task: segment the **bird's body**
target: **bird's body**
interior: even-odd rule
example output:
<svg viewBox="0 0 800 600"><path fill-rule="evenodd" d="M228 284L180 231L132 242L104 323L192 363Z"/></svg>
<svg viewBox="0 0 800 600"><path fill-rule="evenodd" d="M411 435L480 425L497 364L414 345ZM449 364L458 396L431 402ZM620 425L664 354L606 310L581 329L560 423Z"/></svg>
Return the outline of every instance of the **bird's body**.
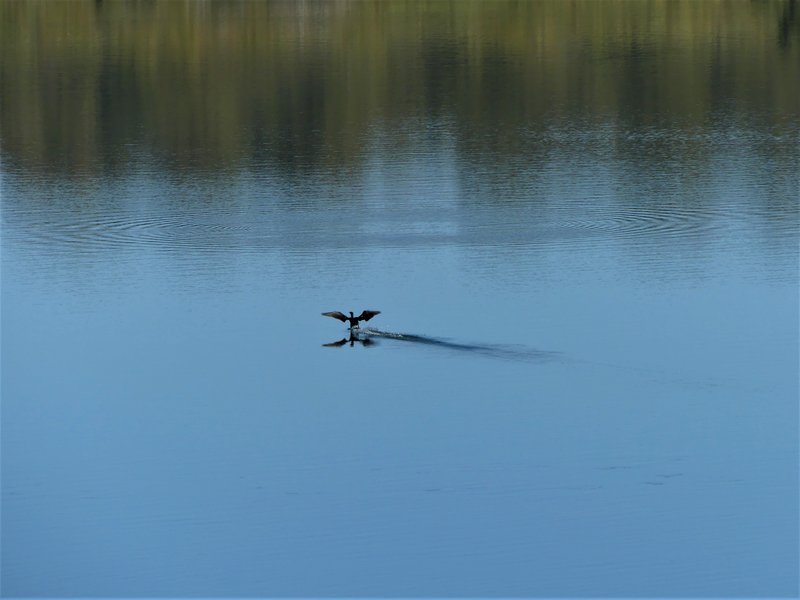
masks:
<svg viewBox="0 0 800 600"><path fill-rule="evenodd" d="M374 311L364 310L357 318L351 310L349 313L349 317L339 311L320 313L324 316L335 318L343 322L349 323L349 329L359 328L358 321L367 321L380 313L380 311Z"/></svg>

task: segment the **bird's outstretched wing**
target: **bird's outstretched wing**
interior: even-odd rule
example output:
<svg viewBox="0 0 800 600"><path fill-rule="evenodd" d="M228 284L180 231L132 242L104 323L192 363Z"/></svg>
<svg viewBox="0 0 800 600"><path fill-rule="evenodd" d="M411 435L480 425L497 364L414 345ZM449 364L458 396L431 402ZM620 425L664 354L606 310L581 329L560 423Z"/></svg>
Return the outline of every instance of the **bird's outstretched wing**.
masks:
<svg viewBox="0 0 800 600"><path fill-rule="evenodd" d="M326 312L322 313L321 312L322 316L326 316L334 318L339 320L343 322L347 322L347 318L342 312L338 311L333 311L331 312Z"/></svg>
<svg viewBox="0 0 800 600"><path fill-rule="evenodd" d="M381 311L374 311L364 310L358 318L358 320L362 320L367 321L371 319L373 317L381 313L379 312Z"/></svg>
<svg viewBox="0 0 800 600"><path fill-rule="evenodd" d="M344 345L349 341L345 338L342 339L338 341L324 344L321 345L324 347L339 347Z"/></svg>

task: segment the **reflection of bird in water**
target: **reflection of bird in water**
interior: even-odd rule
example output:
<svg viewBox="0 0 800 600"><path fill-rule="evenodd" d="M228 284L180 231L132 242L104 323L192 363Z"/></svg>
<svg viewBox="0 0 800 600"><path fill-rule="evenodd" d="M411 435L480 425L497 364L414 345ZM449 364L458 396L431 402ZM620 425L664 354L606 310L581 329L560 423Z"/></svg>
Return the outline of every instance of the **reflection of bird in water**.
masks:
<svg viewBox="0 0 800 600"><path fill-rule="evenodd" d="M321 345L325 347L340 347L348 344L353 347L356 341L364 346L372 346L377 343L368 337L360 337L357 331L351 331L349 337L337 341Z"/></svg>
<svg viewBox="0 0 800 600"><path fill-rule="evenodd" d="M349 313L351 315L348 317L344 314L342 312L336 311L321 313L324 316L335 318L343 322L349 322L350 329L357 328L359 321L367 321L380 313L380 311L373 311L365 310L356 318L351 310Z"/></svg>

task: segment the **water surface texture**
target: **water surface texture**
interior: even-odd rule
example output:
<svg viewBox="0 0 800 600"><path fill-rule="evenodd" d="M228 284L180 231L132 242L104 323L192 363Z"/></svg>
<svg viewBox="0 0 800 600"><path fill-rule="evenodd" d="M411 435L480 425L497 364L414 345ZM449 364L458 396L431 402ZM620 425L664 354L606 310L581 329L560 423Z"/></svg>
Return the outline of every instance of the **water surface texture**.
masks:
<svg viewBox="0 0 800 600"><path fill-rule="evenodd" d="M794 1L267 2L43 2L7 0L0 3L0 129L2 205L2 595L25 597L368 597L786 597L798 592L798 245L800 9ZM320 312L381 310L357 335Z"/></svg>

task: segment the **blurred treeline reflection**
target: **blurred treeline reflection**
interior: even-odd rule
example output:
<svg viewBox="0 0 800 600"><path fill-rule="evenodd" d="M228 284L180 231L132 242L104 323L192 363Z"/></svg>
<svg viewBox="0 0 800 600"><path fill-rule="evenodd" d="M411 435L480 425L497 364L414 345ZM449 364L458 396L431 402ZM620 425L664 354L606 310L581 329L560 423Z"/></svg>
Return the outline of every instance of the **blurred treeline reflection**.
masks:
<svg viewBox="0 0 800 600"><path fill-rule="evenodd" d="M418 119L444 119L456 133L457 144L477 135L497 153L517 154L519 133L561 124L608 122L634 127L701 128L722 116L772 130L795 127L800 95L800 45L796 1L786 0L744 2L681 0L420 1L238 2L192 0L152 1L72 1L47 2L4 0L0 5L0 129L4 160L24 168L86 172L121 169L136 150L183 169L223 169L265 162L290 171L328 164L333 167L357 166L366 155L375 131L390 130L395 141Z"/></svg>

